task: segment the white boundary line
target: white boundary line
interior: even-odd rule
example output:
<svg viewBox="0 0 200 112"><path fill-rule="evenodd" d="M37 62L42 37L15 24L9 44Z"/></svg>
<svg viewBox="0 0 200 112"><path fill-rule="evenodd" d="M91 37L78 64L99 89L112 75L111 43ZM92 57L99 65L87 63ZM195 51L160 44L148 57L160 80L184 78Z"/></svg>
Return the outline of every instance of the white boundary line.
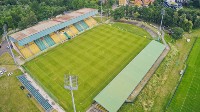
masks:
<svg viewBox="0 0 200 112"><path fill-rule="evenodd" d="M192 85L195 75L196 77L196 72L193 77L189 87L187 91L186 97L185 97L182 105L180 111L181 112L185 103L186 98L187 99L189 92L190 89ZM188 73L188 75L189 75L189 74Z"/></svg>

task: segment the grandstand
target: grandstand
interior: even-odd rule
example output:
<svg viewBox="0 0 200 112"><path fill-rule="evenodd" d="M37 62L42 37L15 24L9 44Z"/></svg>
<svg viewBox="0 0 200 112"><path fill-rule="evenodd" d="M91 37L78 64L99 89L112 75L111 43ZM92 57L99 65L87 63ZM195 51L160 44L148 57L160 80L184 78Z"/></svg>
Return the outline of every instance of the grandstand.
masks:
<svg viewBox="0 0 200 112"><path fill-rule="evenodd" d="M36 25L21 31L15 33L9 36L11 40L15 50L19 52L24 59L30 58L35 56L41 52L46 50L50 47L51 47L60 43L62 43L74 37L80 33L96 25L98 23L91 17L98 13L98 10L89 8L84 8L79 10L59 16L55 18L44 21L41 22Z"/></svg>
<svg viewBox="0 0 200 112"><path fill-rule="evenodd" d="M115 112L119 109L129 96L134 90L143 78L154 64L159 57L161 55L165 48L166 47L162 44L153 40L125 67L106 87L94 98L94 101L99 104L100 111L104 111Z"/></svg>
<svg viewBox="0 0 200 112"><path fill-rule="evenodd" d="M39 93L37 89L35 89L32 85L26 78L24 75L21 75L17 77L19 80L27 89L34 97L44 109L46 112L51 112L53 108L52 107L46 99Z"/></svg>

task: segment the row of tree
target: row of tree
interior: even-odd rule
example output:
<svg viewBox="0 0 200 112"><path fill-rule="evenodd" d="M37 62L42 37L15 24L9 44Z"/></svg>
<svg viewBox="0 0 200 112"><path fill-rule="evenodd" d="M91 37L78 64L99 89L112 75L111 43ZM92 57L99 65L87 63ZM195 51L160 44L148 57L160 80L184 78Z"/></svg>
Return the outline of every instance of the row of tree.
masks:
<svg viewBox="0 0 200 112"><path fill-rule="evenodd" d="M48 18L57 14L59 14L65 10L69 9L68 8L62 5L55 4L51 6L46 4L48 3L51 4L48 2L40 2L45 0L4 0L0 2L1 3L0 8L0 34L4 33L3 32L2 27L4 24L7 24L9 29L15 29L17 28L22 29L30 26L37 23L37 22ZM49 1L53 1L52 2L57 0L49 0ZM55 3L57 3L56 1Z"/></svg>
<svg viewBox="0 0 200 112"><path fill-rule="evenodd" d="M194 28L200 28L200 10L185 9L177 10L179 11L169 8L165 8L165 13L163 21L163 25L167 27L181 27L185 31L189 32ZM113 16L115 20L122 18L133 19L140 19L144 20L148 22L157 23L155 24L160 24L161 18L161 11L163 7L159 6L154 6L152 5L148 7L142 7L138 8L138 7L127 6L121 7L112 12L112 16Z"/></svg>
<svg viewBox="0 0 200 112"><path fill-rule="evenodd" d="M3 32L2 28L4 24L7 24L9 29L10 30L18 28L21 29L32 26L38 22L63 13L63 12L71 10L76 10L85 7L100 9L100 0L4 0L0 1L0 36ZM159 24L161 19L161 14L160 16L161 10L162 8L160 4L163 0L158 0L152 5L148 7L141 7L123 6L119 8L118 7L115 11L111 11L111 9L112 5L118 0L105 0L107 1L103 6L104 14L108 16L109 16L111 13L114 18L115 19L119 19L124 17L127 18L141 19L146 21L153 22ZM173 27L178 26L182 28L186 31L190 31L192 28L196 28L200 27L200 10L182 9L178 11L168 8L166 10L166 14L164 17L164 25L166 26ZM192 0L194 1L190 3L196 3L195 0Z"/></svg>
<svg viewBox="0 0 200 112"><path fill-rule="evenodd" d="M189 2L188 6L192 7L191 6L193 7L200 8L200 0L189 0Z"/></svg>
<svg viewBox="0 0 200 112"><path fill-rule="evenodd" d="M2 28L4 24L7 24L8 25L8 29L10 30L18 28L19 29L23 29L31 26L42 20L47 20L47 19L63 13L64 12L72 10L76 10L84 7L93 8L99 9L100 4L99 0L3 0L1 1L0 2L0 36L3 32L3 30ZM111 7L115 0L108 0L104 6L107 7Z"/></svg>

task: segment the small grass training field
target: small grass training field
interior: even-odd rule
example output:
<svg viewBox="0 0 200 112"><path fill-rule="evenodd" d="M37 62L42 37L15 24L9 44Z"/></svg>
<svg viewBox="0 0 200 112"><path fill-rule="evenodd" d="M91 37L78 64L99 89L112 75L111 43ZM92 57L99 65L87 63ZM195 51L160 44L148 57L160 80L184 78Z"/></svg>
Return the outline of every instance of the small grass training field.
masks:
<svg viewBox="0 0 200 112"><path fill-rule="evenodd" d="M200 82L200 68L199 70L200 64L200 38L198 38L191 52L187 61L187 68L182 80L182 81L179 86L177 91L176 92L175 97L173 98L171 103L168 109L169 112L175 111L178 112L196 112L200 110Z"/></svg>
<svg viewBox="0 0 200 112"><path fill-rule="evenodd" d="M12 76L9 76L5 75L1 77L0 78L0 112L37 112L42 111L42 107L41 109L34 98L29 98L26 96L28 92L27 90L21 90L20 87L22 85L15 76L20 75L23 73L19 70L15 70Z"/></svg>
<svg viewBox="0 0 200 112"><path fill-rule="evenodd" d="M0 68L6 68L7 71L13 71L17 69L17 67L14 62L11 56L7 51L5 54L4 52L1 56L0 54Z"/></svg>
<svg viewBox="0 0 200 112"><path fill-rule="evenodd" d="M25 90L21 90L20 87L22 84L18 81L19 80L15 77L22 74L23 73L19 70L17 68L14 64L14 62L12 58L9 53L5 53L0 56L0 67L6 68L7 72L8 73L5 73L1 76L0 77L0 112L25 112L29 111L30 112L36 112L43 111L43 110L33 97L31 98L29 98L26 96L28 92L25 88ZM13 75L9 76L6 75L10 72L13 72Z"/></svg>
<svg viewBox="0 0 200 112"><path fill-rule="evenodd" d="M127 31L118 29L112 25L107 25L103 24L83 33L75 38L51 50L28 62L24 66L31 75L42 84L48 92L50 92L63 108L67 111L71 111L73 110L72 106L71 95L69 91L64 89L64 75L73 74L78 76L79 87L77 91L74 91L74 94L77 111L83 111L87 110L92 103L94 97L115 77L135 56L151 41L143 37L149 34L140 28L135 29L141 34L137 35ZM118 25L123 23L118 23Z"/></svg>

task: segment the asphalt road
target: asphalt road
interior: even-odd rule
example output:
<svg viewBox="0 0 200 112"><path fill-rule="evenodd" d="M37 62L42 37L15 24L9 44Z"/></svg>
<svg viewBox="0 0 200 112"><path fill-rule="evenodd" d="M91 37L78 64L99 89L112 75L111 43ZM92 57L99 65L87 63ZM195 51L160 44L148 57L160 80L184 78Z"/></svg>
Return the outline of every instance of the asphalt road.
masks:
<svg viewBox="0 0 200 112"><path fill-rule="evenodd" d="M3 53L8 52L10 53L10 50L7 48L8 44L6 40L4 40L1 45L0 52L0 57Z"/></svg>

